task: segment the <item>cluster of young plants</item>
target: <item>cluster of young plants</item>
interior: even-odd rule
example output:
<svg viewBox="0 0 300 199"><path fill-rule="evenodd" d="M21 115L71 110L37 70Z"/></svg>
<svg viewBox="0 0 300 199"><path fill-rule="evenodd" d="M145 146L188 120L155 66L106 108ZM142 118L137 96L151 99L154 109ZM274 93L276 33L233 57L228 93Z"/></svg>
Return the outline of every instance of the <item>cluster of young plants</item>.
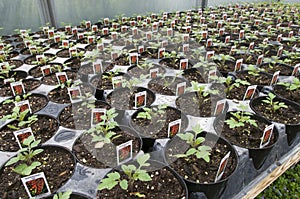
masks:
<svg viewBox="0 0 300 199"><path fill-rule="evenodd" d="M152 120L153 118L157 118L159 114L160 115L165 113L165 108L166 110L167 106L166 104L161 104L163 105L159 105L156 107L149 107L151 108L145 107L144 106L143 111L139 112L137 116L137 118L147 119L148 120Z"/></svg>
<svg viewBox="0 0 300 199"><path fill-rule="evenodd" d="M283 102L278 102L280 101L276 100L276 95L270 92L267 96L265 100L263 100L261 101L267 105L266 108L271 114L275 114L277 112L281 109L285 109L289 107Z"/></svg>

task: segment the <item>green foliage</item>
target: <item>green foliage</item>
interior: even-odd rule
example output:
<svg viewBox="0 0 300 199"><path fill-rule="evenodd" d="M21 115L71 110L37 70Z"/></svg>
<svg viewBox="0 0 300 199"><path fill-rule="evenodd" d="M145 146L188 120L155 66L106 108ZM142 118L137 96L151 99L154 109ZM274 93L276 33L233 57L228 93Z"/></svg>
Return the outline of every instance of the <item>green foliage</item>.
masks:
<svg viewBox="0 0 300 199"><path fill-rule="evenodd" d="M37 155L43 152L43 149L33 149L33 148L38 146L41 141L42 140L39 140L35 141L33 136L29 136L28 138L23 141L23 146L24 144L27 148L20 149L18 152L17 156L10 159L5 165L5 166L9 166L20 162L22 163L18 164L14 169L13 167L13 171L21 175L26 176L31 174L32 170L41 165L41 163L37 161L32 161L32 158Z"/></svg>
<svg viewBox="0 0 300 199"><path fill-rule="evenodd" d="M192 128L193 132L194 133L189 132L183 133L178 133L179 138L183 140L192 147L184 153L186 154L177 154L176 157L181 158L187 158L194 155L198 158L196 159L202 159L209 163L210 159L210 155L211 147L209 146L201 145L205 140L205 138L199 136L203 131L200 125L198 124Z"/></svg>
<svg viewBox="0 0 300 199"><path fill-rule="evenodd" d="M111 140L116 138L119 136L115 136L116 134L114 131L115 128L118 127L118 123L114 121L114 119L118 114L117 112L116 114L115 108L113 108L106 111L106 114L101 116L102 121L99 123L97 123L95 127L90 128L86 133L91 134L93 138L92 141L98 143L98 142L105 143L111 143Z"/></svg>
<svg viewBox="0 0 300 199"><path fill-rule="evenodd" d="M276 95L274 95L274 94L270 92L265 100L262 100L262 102L268 105L266 108L268 110L272 113L274 113L281 108L288 108L288 106L283 102L275 101Z"/></svg>
<svg viewBox="0 0 300 199"><path fill-rule="evenodd" d="M23 100L27 100L26 99L33 94L30 93L26 93L28 94L24 94L22 97L18 95L17 97L16 95L14 99L8 99L3 102L3 104L15 103L19 102Z"/></svg>
<svg viewBox="0 0 300 199"><path fill-rule="evenodd" d="M149 108L145 107L144 106L143 111L139 112L137 116L137 118L141 118L145 119L150 120L153 118L155 118L158 114L162 114L164 113L166 108L167 108L167 105L163 104L164 105L158 105L157 107L153 107Z"/></svg>
<svg viewBox="0 0 300 199"><path fill-rule="evenodd" d="M100 185L99 183L98 190L100 190L106 189L110 190L119 184L119 185L123 190L127 190L129 186L129 185L133 185L135 181L140 181L144 182L153 180L149 174L148 174L146 170L142 169L142 167L147 167L151 165L147 162L150 158L150 154L146 154L144 155L140 156L136 159L139 165L137 168L136 166L131 164L129 165L123 165L121 166L122 170L126 175L128 177L128 181L127 179L121 179L121 177L120 173L116 171L108 174L106 178L102 179ZM139 194L135 196L143 196L144 194L139 193Z"/></svg>
<svg viewBox="0 0 300 199"><path fill-rule="evenodd" d="M7 64L4 68L2 66L2 69L0 71L0 79L8 79L10 76L9 72L16 67L15 65L11 65ZM11 76L13 77L16 73L15 73ZM1 62L1 58L0 60Z"/></svg>
<svg viewBox="0 0 300 199"><path fill-rule="evenodd" d="M20 112L20 107L14 107L11 114L9 114L0 119L1 121L14 120L18 121L18 125L17 126L11 125L6 125L10 128L16 130L20 129L22 127L28 127L32 125L32 124L38 120L37 115L32 115L26 118L26 117L29 113L29 109L26 110L22 112Z"/></svg>
<svg viewBox="0 0 300 199"><path fill-rule="evenodd" d="M95 108L95 101L96 101L95 99L91 99L92 96L94 96L90 93L84 93L84 95L80 96L77 97L81 100L80 106L81 104L81 107L85 107L89 109ZM81 109L82 111L82 108Z"/></svg>
<svg viewBox="0 0 300 199"><path fill-rule="evenodd" d="M234 61L234 57L230 56L232 55L226 54L227 55L223 54L218 54L213 56L213 60L216 61L220 62L221 65L224 65L226 61Z"/></svg>
<svg viewBox="0 0 300 199"><path fill-rule="evenodd" d="M67 191L65 192L61 193L63 192L58 193L53 196L53 199L69 199L72 193L72 191Z"/></svg>
<svg viewBox="0 0 300 199"><path fill-rule="evenodd" d="M288 90L292 91L296 90L300 88L300 80L297 78L293 78L293 81L291 83L287 82L279 82L278 85L282 85Z"/></svg>

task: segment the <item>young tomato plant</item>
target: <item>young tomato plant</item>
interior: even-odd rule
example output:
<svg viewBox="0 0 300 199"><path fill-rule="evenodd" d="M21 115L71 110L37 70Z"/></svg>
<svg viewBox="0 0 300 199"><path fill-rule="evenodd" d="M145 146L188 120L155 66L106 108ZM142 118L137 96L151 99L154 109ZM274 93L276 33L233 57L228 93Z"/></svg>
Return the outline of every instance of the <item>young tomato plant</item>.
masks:
<svg viewBox="0 0 300 199"><path fill-rule="evenodd" d="M146 162L150 159L150 154L147 154L140 156L137 158L138 166L137 168L135 165L129 164L131 165L122 165L121 167L122 171L126 174L126 178L122 179L120 174L117 170L113 172L108 174L106 178L102 179L101 182L98 187L98 190L102 190L106 189L110 190L112 189L119 184L120 188L127 191L128 187L134 187L134 183L137 181L147 182L152 180L151 176L148 174L146 170L142 169L142 167L146 167L150 166L150 163ZM139 197L145 197L145 194L138 192L133 192L129 194L132 195Z"/></svg>
<svg viewBox="0 0 300 199"><path fill-rule="evenodd" d="M152 119L157 117L157 115L162 114L164 113L166 108L167 108L167 105L163 104L164 105L159 105L156 107L149 108L145 107L144 106L143 111L139 112L137 116L137 118L141 118L149 120L153 120Z"/></svg>
<svg viewBox="0 0 300 199"><path fill-rule="evenodd" d="M32 161L33 157L43 152L45 150L41 149L33 149L38 146L40 142L40 140L35 141L33 136L30 136L24 140L23 143L27 148L20 149L18 152L17 156L10 159L5 165L5 166L9 166L14 164L20 162L14 169L13 167L13 171L21 175L26 176L31 174L32 170L41 165L41 163L37 161Z"/></svg>
<svg viewBox="0 0 300 199"><path fill-rule="evenodd" d="M299 89L300 89L300 80L297 78L293 78L293 81L291 83L287 82L279 82L278 85L280 85L284 86L287 90L292 91Z"/></svg>

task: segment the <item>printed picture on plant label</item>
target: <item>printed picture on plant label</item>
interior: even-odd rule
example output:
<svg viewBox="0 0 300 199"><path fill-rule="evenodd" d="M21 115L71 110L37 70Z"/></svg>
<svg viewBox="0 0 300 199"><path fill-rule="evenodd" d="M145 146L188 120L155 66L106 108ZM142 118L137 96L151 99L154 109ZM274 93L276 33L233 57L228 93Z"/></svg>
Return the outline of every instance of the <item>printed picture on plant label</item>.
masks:
<svg viewBox="0 0 300 199"><path fill-rule="evenodd" d="M39 173L28 176L21 178L23 184L25 188L27 193L30 198L34 197L38 199L51 194L49 186L44 173L42 172L40 173Z"/></svg>
<svg viewBox="0 0 300 199"><path fill-rule="evenodd" d="M14 96L19 95L23 95L25 92L24 86L22 82L12 82L10 83L11 89L12 91Z"/></svg>
<svg viewBox="0 0 300 199"><path fill-rule="evenodd" d="M117 146L116 148L117 152L117 164L119 165L123 163L127 162L132 159L132 140L129 141Z"/></svg>
<svg viewBox="0 0 300 199"><path fill-rule="evenodd" d="M34 136L31 128L30 127L16 131L13 132L13 133L20 148L24 148L27 147L27 146L23 144L24 140L28 138L30 136Z"/></svg>
<svg viewBox="0 0 300 199"><path fill-rule="evenodd" d="M94 108L93 110L92 108L91 117L91 125L92 127L101 122L102 122L102 120L101 116L105 115L106 113L106 109L100 108Z"/></svg>
<svg viewBox="0 0 300 199"><path fill-rule="evenodd" d="M181 119L177 119L179 120L176 120L172 122L171 121L168 125L168 137L173 137L178 133L179 133L181 126Z"/></svg>

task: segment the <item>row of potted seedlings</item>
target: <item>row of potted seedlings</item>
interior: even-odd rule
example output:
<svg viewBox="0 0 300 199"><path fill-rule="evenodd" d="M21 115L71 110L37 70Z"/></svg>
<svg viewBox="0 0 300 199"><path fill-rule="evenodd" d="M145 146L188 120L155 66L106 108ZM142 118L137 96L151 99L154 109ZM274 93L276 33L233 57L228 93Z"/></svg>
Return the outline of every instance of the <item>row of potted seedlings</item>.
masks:
<svg viewBox="0 0 300 199"><path fill-rule="evenodd" d="M90 196L102 198L122 197L126 198L147 197L188 198L192 192L204 192L208 198L221 198L229 178L234 175L240 161L233 145L248 149L255 168L259 170L265 163L266 158L281 136L277 123L285 124L288 144L293 147L299 131L299 45L299 8L283 4L266 4L254 5L243 5L140 16L130 18L122 17L112 20L106 18L93 25L87 20L77 27L66 26L58 29L46 27L34 34L22 29L18 35L2 36L1 49L1 116L2 124L0 140L0 150L14 156L4 163L1 171L0 197L5 198L32 197L43 197L56 192L73 176L78 165L100 170L111 169L98 185ZM72 132L80 130L80 134L71 136L72 146L67 148L58 143L51 145L62 129ZM159 162L151 159L149 154L156 143L163 143L163 159ZM212 123L201 126L201 121L211 119ZM233 110L232 103L240 104ZM276 12L285 14L275 16Z"/></svg>

